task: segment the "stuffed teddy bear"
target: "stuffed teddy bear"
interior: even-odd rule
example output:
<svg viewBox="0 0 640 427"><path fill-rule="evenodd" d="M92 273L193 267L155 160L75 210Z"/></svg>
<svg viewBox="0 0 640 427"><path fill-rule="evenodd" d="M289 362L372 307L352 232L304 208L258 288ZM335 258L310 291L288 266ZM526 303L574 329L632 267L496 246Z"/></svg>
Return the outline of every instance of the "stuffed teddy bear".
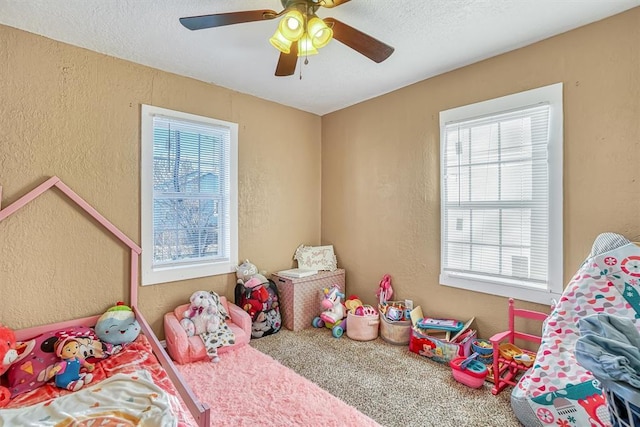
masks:
<svg viewBox="0 0 640 427"><path fill-rule="evenodd" d="M0 325L0 375L4 374L9 368L12 363L18 359L18 353L16 349L16 338L14 332L8 328ZM10 392L7 388L0 386L0 407L4 406L9 402Z"/></svg>
<svg viewBox="0 0 640 427"><path fill-rule="evenodd" d="M238 284L246 284L247 281L253 278L257 278L261 283L267 283L268 281L264 274L266 274L266 272L259 273L257 267L253 264L247 259L242 263L242 264L236 267L236 271L237 281Z"/></svg>
<svg viewBox="0 0 640 427"><path fill-rule="evenodd" d="M206 291L197 291L190 297L190 305L184 314L184 318L179 322L184 329L189 337L196 335L200 335L204 333L212 333L217 331L220 327L220 319L218 305L212 294ZM217 352L207 350L213 362L219 362Z"/></svg>
<svg viewBox="0 0 640 427"><path fill-rule="evenodd" d="M107 343L118 345L126 344L134 341L138 336L141 330L139 325L131 308L127 306L122 302L118 302L117 304L106 311L98 320L95 326L95 332L99 339Z"/></svg>

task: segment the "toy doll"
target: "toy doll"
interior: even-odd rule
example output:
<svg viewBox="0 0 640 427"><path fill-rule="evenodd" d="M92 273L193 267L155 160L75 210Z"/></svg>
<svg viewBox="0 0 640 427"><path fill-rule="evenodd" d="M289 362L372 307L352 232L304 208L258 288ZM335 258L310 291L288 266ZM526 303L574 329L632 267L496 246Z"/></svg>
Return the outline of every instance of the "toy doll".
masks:
<svg viewBox="0 0 640 427"><path fill-rule="evenodd" d="M55 346L56 355L62 359L62 362L58 363L51 371L55 378L55 382L56 386L72 391L76 391L92 381L93 375L89 373L80 373L81 366L85 368L90 372L94 370L94 365L85 361L80 355L79 349L80 345L76 339L68 337L60 340Z"/></svg>

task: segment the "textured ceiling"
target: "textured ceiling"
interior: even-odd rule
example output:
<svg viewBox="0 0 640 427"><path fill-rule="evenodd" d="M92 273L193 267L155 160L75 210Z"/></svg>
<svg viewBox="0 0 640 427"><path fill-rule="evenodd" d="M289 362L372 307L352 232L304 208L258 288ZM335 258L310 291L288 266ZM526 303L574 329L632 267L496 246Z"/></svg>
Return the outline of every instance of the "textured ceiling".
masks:
<svg viewBox="0 0 640 427"><path fill-rule="evenodd" d="M518 48L640 5L640 0L354 0L333 9L320 8L317 13L321 18L333 17L394 47L395 51L387 61L377 64L335 40L310 59L308 65L298 64L295 75L287 77L274 77L274 71L280 53L267 42L277 26L277 20L247 23L196 31L187 30L178 21L179 17L258 9L282 10L281 0L57 0L0 0L0 23L109 55L200 80L321 115L343 108L447 71Z"/></svg>

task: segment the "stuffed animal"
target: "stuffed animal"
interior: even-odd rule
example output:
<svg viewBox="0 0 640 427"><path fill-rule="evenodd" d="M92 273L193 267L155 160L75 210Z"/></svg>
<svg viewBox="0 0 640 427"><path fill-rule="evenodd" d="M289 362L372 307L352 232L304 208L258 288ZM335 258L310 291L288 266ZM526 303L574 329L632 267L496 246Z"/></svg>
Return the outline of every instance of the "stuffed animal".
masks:
<svg viewBox="0 0 640 427"><path fill-rule="evenodd" d="M18 353L16 349L16 338L14 332L8 328L0 325L0 375L4 374L9 368L12 363L18 359ZM9 389L0 386L0 407L4 406L9 402L10 394Z"/></svg>
<svg viewBox="0 0 640 427"><path fill-rule="evenodd" d="M185 312L181 324L189 336L198 335L207 332L214 332L218 329L220 322L218 314L218 310L216 302L210 293L206 291L197 291L190 297L190 306Z"/></svg>
<svg viewBox="0 0 640 427"><path fill-rule="evenodd" d="M80 355L80 344L75 337L62 337L56 342L55 349L55 353L62 361L55 366L51 371L55 378L55 383L57 387L63 388L72 391L80 390L83 386L90 383L93 379L93 375L89 373L81 373L79 369L84 368L91 373L94 369L94 365L84 360Z"/></svg>
<svg viewBox="0 0 640 427"><path fill-rule="evenodd" d="M116 345L120 345L133 342L138 336L140 332L140 327L131 308L127 306L122 302L118 302L117 304L106 311L98 320L95 327L96 334L101 341Z"/></svg>
<svg viewBox="0 0 640 427"><path fill-rule="evenodd" d="M247 259L242 263L242 264L236 267L237 283L242 284L246 284L247 281L253 278L259 279L260 284L269 282L265 276L266 272L259 273L257 267L253 264Z"/></svg>
<svg viewBox="0 0 640 427"><path fill-rule="evenodd" d="M217 332L221 325L220 315L218 308L218 303L212 294L206 291L197 291L190 297L190 305L184 314L184 317L180 323L185 330L188 336L200 335L204 333L212 333ZM219 361L216 348L206 350L214 363Z"/></svg>

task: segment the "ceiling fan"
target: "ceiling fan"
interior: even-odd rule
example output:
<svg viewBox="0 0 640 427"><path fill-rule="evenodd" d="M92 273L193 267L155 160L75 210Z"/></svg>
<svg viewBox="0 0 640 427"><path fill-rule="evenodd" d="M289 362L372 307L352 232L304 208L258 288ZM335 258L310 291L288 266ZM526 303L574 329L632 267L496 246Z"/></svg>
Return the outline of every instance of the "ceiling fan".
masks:
<svg viewBox="0 0 640 427"><path fill-rule="evenodd" d="M337 7L351 0L281 0L283 8L281 12L265 9L233 12L180 18L181 25L191 30L197 30L249 22L270 20L283 16L274 35L270 39L271 44L281 52L275 72L275 76L288 76L294 74L298 57L304 57L317 53L317 49L323 47L333 38L372 60L379 63L387 59L393 52L394 48L334 18L321 19L315 14L320 7L329 8Z"/></svg>

